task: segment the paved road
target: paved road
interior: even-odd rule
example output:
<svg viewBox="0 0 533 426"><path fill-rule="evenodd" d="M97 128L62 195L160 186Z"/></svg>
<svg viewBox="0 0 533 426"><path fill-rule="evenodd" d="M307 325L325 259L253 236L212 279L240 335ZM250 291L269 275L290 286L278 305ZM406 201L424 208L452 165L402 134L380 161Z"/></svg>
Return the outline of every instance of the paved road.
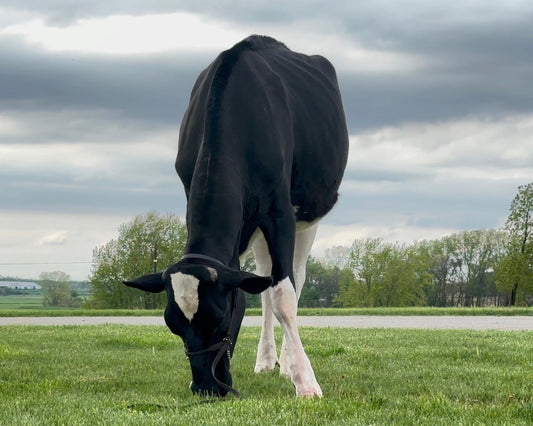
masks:
<svg viewBox="0 0 533 426"><path fill-rule="evenodd" d="M394 328L429 329L462 329L514 331L521 330L533 330L533 316L475 316L471 317L463 316L332 316L306 317L298 318L300 326L356 328ZM135 317L26 317L0 318L0 326L5 325L87 325L110 324L141 325L164 325L163 317ZM261 317L244 317L243 326L259 326L261 322Z"/></svg>

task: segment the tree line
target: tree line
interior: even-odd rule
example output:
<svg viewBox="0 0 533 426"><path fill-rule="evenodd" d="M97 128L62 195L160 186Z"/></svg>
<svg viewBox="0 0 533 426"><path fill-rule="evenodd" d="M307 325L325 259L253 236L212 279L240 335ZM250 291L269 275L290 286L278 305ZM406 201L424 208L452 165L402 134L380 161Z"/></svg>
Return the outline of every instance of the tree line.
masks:
<svg viewBox="0 0 533 426"><path fill-rule="evenodd" d="M355 240L351 247L337 247L329 250L326 256L326 262L336 275L335 267L343 271L332 306L355 307L401 306L498 306L533 305L533 183L518 187L518 192L511 204L510 212L504 227L500 230L490 229L460 232L437 240L417 242L407 245L386 242L378 238Z"/></svg>
<svg viewBox="0 0 533 426"><path fill-rule="evenodd" d="M328 250L323 261L312 258L308 260L306 281L299 304L304 307L451 306L482 306L533 305L533 183L518 187L518 193L511 204L510 213L504 228L464 231L435 240L415 242L411 244L390 243L378 238L357 239L350 247L336 247ZM92 297L87 303L90 308L152 308L165 306L167 297L163 294L155 296L123 286L122 280L162 269L178 260L183 254L187 233L185 224L175 215L163 215L154 212L138 217L119 228L119 237L93 250L93 266L91 280ZM259 306L259 296L248 298L249 306ZM247 259L242 268L254 270L253 259Z"/></svg>
<svg viewBox="0 0 533 426"><path fill-rule="evenodd" d="M381 239L375 238L356 240L348 250L348 260L333 306L352 307L403 306L436 306L440 307L455 306L499 306L510 305L511 292L506 287L499 272L500 263L506 247L506 233L490 229L460 232L437 240L417 242L409 245L385 242ZM528 303L530 295L525 286L519 300Z"/></svg>

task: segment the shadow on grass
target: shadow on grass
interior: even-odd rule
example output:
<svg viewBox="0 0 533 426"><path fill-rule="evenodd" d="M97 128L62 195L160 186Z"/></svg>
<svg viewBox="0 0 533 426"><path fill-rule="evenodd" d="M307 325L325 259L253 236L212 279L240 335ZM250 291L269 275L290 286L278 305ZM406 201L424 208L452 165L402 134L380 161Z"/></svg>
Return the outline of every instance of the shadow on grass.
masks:
<svg viewBox="0 0 533 426"><path fill-rule="evenodd" d="M155 404L156 403L141 403L143 402L128 405L127 408L133 411L144 413L154 413L166 410L175 410L178 408L181 410L187 410L199 406L203 404L210 404L214 403L227 401L235 398L220 398L214 397L212 398L200 398L195 402L189 402L182 405L175 406Z"/></svg>

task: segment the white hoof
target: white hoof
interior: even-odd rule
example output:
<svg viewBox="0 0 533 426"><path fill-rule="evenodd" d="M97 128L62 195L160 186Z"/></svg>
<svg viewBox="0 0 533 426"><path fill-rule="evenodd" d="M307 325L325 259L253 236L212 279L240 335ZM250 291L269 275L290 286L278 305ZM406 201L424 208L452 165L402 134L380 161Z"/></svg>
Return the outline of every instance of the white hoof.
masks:
<svg viewBox="0 0 533 426"><path fill-rule="evenodd" d="M312 385L304 386L297 387L296 392L297 396L303 398L312 398L317 397L321 398L323 395L320 387L317 382L316 384Z"/></svg>
<svg viewBox="0 0 533 426"><path fill-rule="evenodd" d="M261 359L257 358L254 370L255 374L256 373L268 372L274 370L275 367L278 362L276 357L261 357Z"/></svg>

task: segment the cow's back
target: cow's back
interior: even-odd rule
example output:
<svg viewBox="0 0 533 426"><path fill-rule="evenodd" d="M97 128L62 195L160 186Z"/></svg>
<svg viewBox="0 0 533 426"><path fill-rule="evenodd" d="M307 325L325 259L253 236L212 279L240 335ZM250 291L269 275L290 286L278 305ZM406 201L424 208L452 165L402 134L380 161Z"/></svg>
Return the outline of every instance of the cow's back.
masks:
<svg viewBox="0 0 533 426"><path fill-rule="evenodd" d="M291 172L291 196L293 204L297 209L297 219L311 221L323 216L331 209L337 200L338 190L345 168L348 150L348 136L342 102L335 71L330 62L322 56L309 56L281 48L277 54L265 55L274 69L282 76L287 91L293 122L293 146L294 154Z"/></svg>
<svg viewBox="0 0 533 426"><path fill-rule="evenodd" d="M194 169L202 144L225 143L221 138L209 136L209 128L217 120L225 121L227 128L239 128L231 143L241 144L234 156L244 155L235 161L242 164L242 173L249 183L248 192L260 187L281 185L283 180L290 188L290 195L298 220L312 221L325 215L335 204L347 157L348 139L344 113L334 67L322 56L309 56L294 52L275 40L267 37L251 36L222 54L200 74L192 91L189 105L182 122L176 168L188 194ZM220 99L225 99L226 104L222 105Z"/></svg>

